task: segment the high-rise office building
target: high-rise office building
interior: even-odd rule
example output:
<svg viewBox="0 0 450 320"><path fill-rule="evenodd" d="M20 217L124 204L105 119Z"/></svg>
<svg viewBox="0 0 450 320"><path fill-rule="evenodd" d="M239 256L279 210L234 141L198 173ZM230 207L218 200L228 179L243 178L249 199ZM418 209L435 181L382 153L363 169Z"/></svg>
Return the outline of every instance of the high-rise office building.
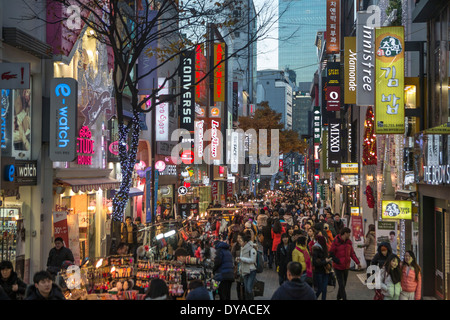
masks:
<svg viewBox="0 0 450 320"><path fill-rule="evenodd" d="M326 30L326 0L279 0L278 45L278 68L282 70L289 69L296 72L296 82L312 82L314 73L317 69L317 49L315 42L317 31Z"/></svg>

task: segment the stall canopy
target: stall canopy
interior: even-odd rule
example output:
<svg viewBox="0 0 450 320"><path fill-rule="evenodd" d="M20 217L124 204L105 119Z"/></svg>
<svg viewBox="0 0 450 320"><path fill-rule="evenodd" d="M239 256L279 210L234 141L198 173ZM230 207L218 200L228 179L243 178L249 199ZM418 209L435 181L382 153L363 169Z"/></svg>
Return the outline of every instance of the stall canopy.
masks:
<svg viewBox="0 0 450 320"><path fill-rule="evenodd" d="M144 195L144 194L143 190L139 189L140 188L131 187L129 193L129 197L140 196ZM118 193L119 189L114 189L112 190L111 191L111 196L114 196L117 191Z"/></svg>
<svg viewBox="0 0 450 320"><path fill-rule="evenodd" d="M120 187L120 181L107 177L97 177L95 178L89 178L59 179L59 182L65 185L71 186L74 193L76 193L80 191L85 192L102 189L105 190L111 189L110 190L116 189Z"/></svg>

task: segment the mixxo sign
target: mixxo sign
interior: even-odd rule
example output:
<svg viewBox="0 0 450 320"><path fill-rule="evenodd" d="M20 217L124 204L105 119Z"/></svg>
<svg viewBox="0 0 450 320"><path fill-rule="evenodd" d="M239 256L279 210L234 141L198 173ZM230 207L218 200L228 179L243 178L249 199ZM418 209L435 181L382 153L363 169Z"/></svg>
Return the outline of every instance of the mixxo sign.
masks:
<svg viewBox="0 0 450 320"><path fill-rule="evenodd" d="M49 156L52 161L61 161L70 162L74 160L76 156L76 146L77 114L78 84L76 80L72 78L53 78L50 83L50 141Z"/></svg>
<svg viewBox="0 0 450 320"><path fill-rule="evenodd" d="M341 145L341 140L340 142L341 137L340 130L341 125L340 123L340 119L335 119L331 118L333 119L329 119L328 134L328 155L329 167L333 167L335 168L340 167Z"/></svg>

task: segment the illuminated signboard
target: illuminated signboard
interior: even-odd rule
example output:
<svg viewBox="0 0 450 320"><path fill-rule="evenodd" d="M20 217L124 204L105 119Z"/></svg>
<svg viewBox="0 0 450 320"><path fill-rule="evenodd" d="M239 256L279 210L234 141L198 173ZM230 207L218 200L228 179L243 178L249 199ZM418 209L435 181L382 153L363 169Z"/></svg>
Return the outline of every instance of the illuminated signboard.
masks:
<svg viewBox="0 0 450 320"><path fill-rule="evenodd" d="M179 73L180 73L181 89L181 93L179 109L180 121L180 128L185 129L189 131L194 131L195 109L195 89L194 85L195 81L195 51L188 51L182 55Z"/></svg>
<svg viewBox="0 0 450 320"><path fill-rule="evenodd" d="M358 174L358 167L359 167L358 163L341 163L341 173L344 174Z"/></svg>
<svg viewBox="0 0 450 320"><path fill-rule="evenodd" d="M356 104L356 88L357 90L356 75L357 52L356 50L356 37L345 37L344 40L344 94L344 104Z"/></svg>
<svg viewBox="0 0 450 320"><path fill-rule="evenodd" d="M77 164L84 165L92 165L92 154L94 154L94 140L91 140L92 136L91 132L87 126L83 126L79 132L79 136L77 139L76 147L76 151L78 154L77 160Z"/></svg>
<svg viewBox="0 0 450 320"><path fill-rule="evenodd" d="M78 84L76 80L72 78L53 78L50 83L50 137L49 156L52 161L73 161L76 157L76 142L78 95Z"/></svg>
<svg viewBox="0 0 450 320"><path fill-rule="evenodd" d="M403 134L405 130L404 84L404 54L405 50L404 35L404 26L399 27L383 27L375 29L375 48L376 52L375 67L375 134Z"/></svg>
<svg viewBox="0 0 450 320"><path fill-rule="evenodd" d="M215 43L214 46L214 66L218 65L214 70L214 101L219 102L225 102L225 62L219 62L225 58L225 43Z"/></svg>
<svg viewBox="0 0 450 320"><path fill-rule="evenodd" d="M410 201L382 201L382 219L412 219L412 202Z"/></svg>

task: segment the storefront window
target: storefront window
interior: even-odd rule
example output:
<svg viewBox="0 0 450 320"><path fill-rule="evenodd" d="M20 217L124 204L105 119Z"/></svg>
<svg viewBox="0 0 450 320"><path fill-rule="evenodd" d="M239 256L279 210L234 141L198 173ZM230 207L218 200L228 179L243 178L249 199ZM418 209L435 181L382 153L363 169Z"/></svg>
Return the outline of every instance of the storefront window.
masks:
<svg viewBox="0 0 450 320"><path fill-rule="evenodd" d="M18 230L18 222L21 218L21 214L20 209L16 208L8 207L2 207L0 210L1 227L0 230L1 252L1 260L16 261L16 250Z"/></svg>

